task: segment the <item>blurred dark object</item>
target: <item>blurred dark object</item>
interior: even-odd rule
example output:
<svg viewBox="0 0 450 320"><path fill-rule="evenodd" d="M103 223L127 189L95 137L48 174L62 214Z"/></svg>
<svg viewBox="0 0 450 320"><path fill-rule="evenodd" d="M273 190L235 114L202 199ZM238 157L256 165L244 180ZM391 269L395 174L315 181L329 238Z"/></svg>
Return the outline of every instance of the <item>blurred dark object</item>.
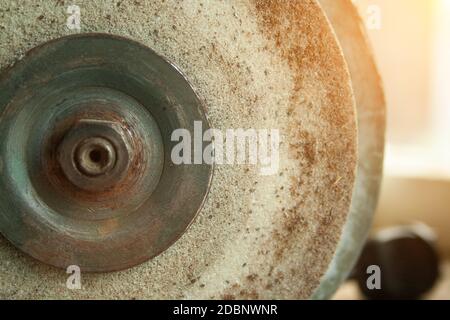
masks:
<svg viewBox="0 0 450 320"><path fill-rule="evenodd" d="M419 299L433 287L439 277L439 258L435 246L436 237L433 231L425 225L415 225L390 228L381 231L367 243L353 273L353 278L357 280L361 291L368 299L379 300L396 300ZM368 271L371 266L379 267L381 288L377 289L369 289L368 280L372 273Z"/></svg>

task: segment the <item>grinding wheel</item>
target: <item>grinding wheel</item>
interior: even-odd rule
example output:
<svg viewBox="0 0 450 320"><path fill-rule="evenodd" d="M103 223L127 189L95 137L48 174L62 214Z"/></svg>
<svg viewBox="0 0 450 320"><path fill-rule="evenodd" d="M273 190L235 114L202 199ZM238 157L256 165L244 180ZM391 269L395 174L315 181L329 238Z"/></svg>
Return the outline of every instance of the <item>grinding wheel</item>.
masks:
<svg viewBox="0 0 450 320"><path fill-rule="evenodd" d="M329 298L331 293L335 292L349 274L356 263L367 239L376 207L380 189L383 169L386 117L385 99L381 79L376 66L372 51L368 43L363 20L359 17L356 7L349 0L319 0L321 5L331 23L338 38L348 65L356 102L358 126L358 167L348 220L343 230L342 237L334 258L330 266L314 296L317 299Z"/></svg>
<svg viewBox="0 0 450 320"><path fill-rule="evenodd" d="M371 105L365 93L382 94L363 35L354 40L365 50L359 54L368 60L360 66L347 64L336 36L319 3L311 1L162 2L126 2L80 1L82 33L73 37L67 28L64 2L47 0L39 3L1 3L0 66L4 70L1 77L0 126L4 139L1 143L1 185L5 190L0 199L0 231L14 245L38 260L32 259L2 239L0 251L0 296L11 298L207 298L241 299L302 298L329 296L355 260L364 237L375 203L382 159L383 109L379 99ZM175 167L168 159L171 129L182 128L192 131L192 121L202 121L204 130L210 127L220 130L235 128L279 129L281 134L279 171L274 175L262 176L258 167L248 165L208 165ZM115 145L114 150L122 150L115 138L118 131L131 158L135 158L134 137L138 136L144 153L148 151L146 171L137 166L138 190L133 183L117 189L116 179L92 179L108 169L111 156L123 157L110 151L110 142ZM83 289L73 291L65 288L66 272L43 263L64 268L71 264L81 266ZM358 70L375 74L374 82L356 88ZM335 27L346 57L353 52L346 44L347 35ZM101 167L84 156L99 147ZM351 79L353 79L358 110L367 110L357 120ZM63 163L72 158L77 159L73 168ZM123 170L125 176L113 175L126 181L130 171ZM371 203L362 211L358 211L363 201ZM46 76L33 79L34 71ZM62 175L46 168L60 168ZM111 199L122 200L110 206ZM350 16L353 22L358 23L357 16Z"/></svg>

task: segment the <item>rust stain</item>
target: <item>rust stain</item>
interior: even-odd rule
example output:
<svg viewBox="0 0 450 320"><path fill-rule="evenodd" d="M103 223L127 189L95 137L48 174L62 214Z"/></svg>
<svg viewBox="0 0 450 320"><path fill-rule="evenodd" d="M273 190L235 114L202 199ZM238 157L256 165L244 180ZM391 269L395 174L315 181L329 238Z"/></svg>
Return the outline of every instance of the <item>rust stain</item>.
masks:
<svg viewBox="0 0 450 320"><path fill-rule="evenodd" d="M103 237L108 235L112 233L119 228L119 223L117 219L110 219L105 221L101 224L98 229L98 233Z"/></svg>
<svg viewBox="0 0 450 320"><path fill-rule="evenodd" d="M308 226L308 222L301 214L301 209L304 205L303 199L313 194L318 201L323 201L319 190L305 190L300 194L301 187L317 168L318 164L325 163L330 172L338 172L343 170L341 166L347 157L350 168L347 173L351 182L354 171L350 166L356 162L355 156L356 152L353 135L356 130L355 126L351 123L352 118L349 114L349 109L345 107L339 108L329 106L349 106L353 102L348 99L348 92L342 84L349 83L348 73L342 72L343 57L327 24L317 20L322 18L316 13L320 9L315 1L310 0L298 1L253 0L261 30L272 42L276 54L286 61L294 75L294 86L290 99L290 106L288 112L294 119L300 118L299 113L305 111L314 112L327 123L337 133L333 136L332 130L327 129L319 133L322 137L302 129L301 123L295 122L289 126L288 131L291 136L291 141L297 141L289 146L291 157L299 161L299 165L302 170L302 177L291 177L292 182L291 195L298 200L296 205L285 210L282 230L275 231L273 235L278 244L275 254L276 260L282 259L284 252L292 246L293 241L292 237ZM315 103L305 100L304 95L320 84L321 91L313 91ZM336 182L337 178L330 177L330 181L324 181L323 189L328 191L331 184ZM340 137L349 138L349 142L344 146L334 140ZM326 136L331 140L318 147L317 140L322 138ZM333 222L327 213L322 220L328 226ZM309 82L315 81L314 88Z"/></svg>
<svg viewBox="0 0 450 320"><path fill-rule="evenodd" d="M297 1L259 0L251 0L252 8L256 9L257 22L262 33L270 42L265 48L286 62L292 71L294 86L290 96L287 114L292 120L287 129L289 140L294 142L289 145L289 152L291 159L298 162L300 175L289 177L291 183L290 194L297 202L291 207L283 207L281 214L280 227L274 229L268 244L271 250L261 250L260 253L273 259L270 273L265 282L252 275L243 280L244 288L229 287L226 294L242 298L257 298L259 292L272 290L286 280L282 272L274 270L273 266L277 266L285 259L285 255L295 246L298 236L306 231L315 234L303 244L309 249L307 261L316 261L318 265L316 270L302 268L302 270L291 269L289 278L300 279L305 285L295 294L299 297L306 297L318 285L321 276L320 269L326 268L327 260L317 261L322 254L332 257L326 249L337 243L344 210L327 210L334 205L350 204L350 198L341 195L351 194L356 166L356 119L351 108L354 104L352 100L349 76L343 67L344 58L330 29L316 1L308 0ZM317 227L311 226L310 219L304 215L305 199L312 199L323 212L311 212L317 219ZM305 130L297 119L302 119L302 113L308 113L314 117L320 125L319 132Z"/></svg>
<svg viewBox="0 0 450 320"><path fill-rule="evenodd" d="M295 75L295 84L294 91L290 99L292 103L291 110L297 108L300 103L300 94L307 84L307 77L316 72L317 81L327 84L331 82L331 86L326 87L326 100L331 106L342 100L342 93L339 89L342 83L348 82L348 77L340 72L336 72L336 66L342 65L342 56L330 54L330 50L335 51L339 49L333 46L335 41L326 24L314 20L317 15L317 2L309 0L298 1L258 0L253 0L262 30L272 41L277 49L277 54L281 55L288 63ZM331 109L323 105L321 112L321 116L333 125L342 126L348 121L348 114L344 110L337 108Z"/></svg>

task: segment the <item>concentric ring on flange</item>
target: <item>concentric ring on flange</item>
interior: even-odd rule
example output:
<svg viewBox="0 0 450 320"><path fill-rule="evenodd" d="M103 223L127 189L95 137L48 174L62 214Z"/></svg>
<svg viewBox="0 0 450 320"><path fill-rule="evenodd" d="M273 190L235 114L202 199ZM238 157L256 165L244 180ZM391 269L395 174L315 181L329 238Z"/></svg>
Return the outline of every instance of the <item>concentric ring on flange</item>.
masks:
<svg viewBox="0 0 450 320"><path fill-rule="evenodd" d="M86 34L60 38L31 50L26 57L4 73L0 79L0 111L4 115L0 121L0 132L3 138L0 149L4 162L3 173L0 177L0 188L12 195L0 204L0 231L14 244L25 252L46 263L64 268L70 265L79 265L82 271L102 272L124 269L143 262L159 254L175 242L192 222L203 203L209 189L213 169L211 165L175 165L171 162L172 132L177 129L186 129L193 135L195 121L201 121L205 132L209 127L205 112L199 99L183 75L171 64L150 49L128 39L102 34ZM60 164L81 161L78 157L79 146L95 140L100 146L105 144L105 168L80 170L71 171ZM82 163L85 169L92 164Z"/></svg>

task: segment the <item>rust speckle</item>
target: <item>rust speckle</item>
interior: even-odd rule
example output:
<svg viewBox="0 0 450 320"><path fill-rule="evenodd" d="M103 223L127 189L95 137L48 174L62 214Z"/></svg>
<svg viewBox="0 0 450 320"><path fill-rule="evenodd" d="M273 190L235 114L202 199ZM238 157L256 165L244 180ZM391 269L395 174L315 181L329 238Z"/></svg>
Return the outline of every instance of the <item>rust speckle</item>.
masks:
<svg viewBox="0 0 450 320"><path fill-rule="evenodd" d="M253 282L258 279L258 275L256 274L251 274L250 276L249 274L246 278L249 282Z"/></svg>
<svg viewBox="0 0 450 320"><path fill-rule="evenodd" d="M326 84L332 79L332 85L326 87L325 102L322 106L320 114L327 121L337 126L342 126L347 122L348 116L345 109L331 108L326 107L334 105L341 100L343 95L339 90L341 82L348 82L348 76L336 71L336 67L341 65L343 57L329 54L330 47L321 44L334 45L335 41L326 24L310 20L316 16L317 6L316 2L310 0L298 1L254 0L254 2L263 32L271 38L277 49L277 53L283 57L295 73L295 83L294 92L290 99L296 108L299 103L301 91L308 89L307 77L314 74L319 82Z"/></svg>
<svg viewBox="0 0 450 320"><path fill-rule="evenodd" d="M309 289L316 285L332 256L332 251L328 248L335 248L338 241L341 227L348 209L352 189L356 167L356 119L349 75L346 68L345 61L336 39L326 19L316 1L308 0L279 1L275 0L250 0L256 10L257 22L261 31L268 39L270 44L264 48L277 56L290 68L293 84L286 113L291 120L287 129L289 141L289 155L292 161L297 162L301 174L290 176L289 194L296 202L292 205L283 207L278 224L272 231L272 237L269 241L275 265L282 265L288 254L298 249L300 242L308 257L303 258L312 264L309 268L304 264L297 274L310 288L303 287L298 296L307 296ZM274 280L265 286L270 288L283 278L278 273Z"/></svg>

